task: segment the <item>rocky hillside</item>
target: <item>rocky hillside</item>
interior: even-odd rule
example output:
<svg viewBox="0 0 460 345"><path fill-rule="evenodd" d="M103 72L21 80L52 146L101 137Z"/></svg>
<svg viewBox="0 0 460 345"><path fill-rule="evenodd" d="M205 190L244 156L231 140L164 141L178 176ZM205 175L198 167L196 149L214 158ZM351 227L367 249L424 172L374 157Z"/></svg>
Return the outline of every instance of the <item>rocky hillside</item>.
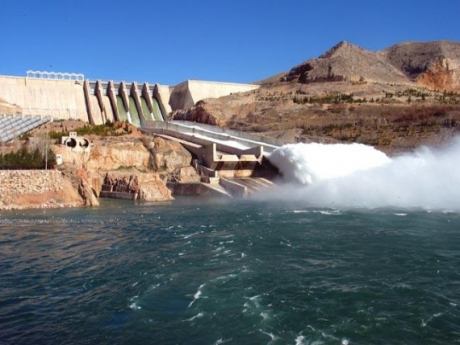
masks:
<svg viewBox="0 0 460 345"><path fill-rule="evenodd" d="M312 59L293 68L280 80L284 81L296 81L300 83L329 82L338 81L361 82L386 83L426 87L433 89L450 90L460 90L460 43L440 41L425 43L406 43L395 45L382 51L376 52L369 51L347 42L341 42L318 58Z"/></svg>
<svg viewBox="0 0 460 345"><path fill-rule="evenodd" d="M403 72L390 63L386 58L385 54L368 51L350 43L346 42L341 42L319 57L320 58L313 59L291 69L281 80L284 81L296 81L300 83L326 82L343 81L359 82L366 81L404 84L411 82L406 77Z"/></svg>
<svg viewBox="0 0 460 345"><path fill-rule="evenodd" d="M264 80L258 90L198 102L194 107L173 113L172 118L208 123L246 131L261 132L284 141L357 142L374 145L389 153L410 150L422 144L439 144L456 135L460 126L460 43L440 41L425 43L402 43L378 52L372 52L347 42L341 42L319 57L307 61L286 72Z"/></svg>

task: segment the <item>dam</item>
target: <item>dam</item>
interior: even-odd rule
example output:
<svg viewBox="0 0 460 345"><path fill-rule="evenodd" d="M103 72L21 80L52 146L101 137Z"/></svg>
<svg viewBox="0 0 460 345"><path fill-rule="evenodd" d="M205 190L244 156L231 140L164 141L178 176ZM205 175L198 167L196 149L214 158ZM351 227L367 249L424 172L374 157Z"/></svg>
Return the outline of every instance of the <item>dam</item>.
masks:
<svg viewBox="0 0 460 345"><path fill-rule="evenodd" d="M265 155L279 147L268 139L207 125L177 121L169 121L168 116L171 111L189 108L202 99L219 97L238 92L246 92L257 89L259 85L192 80L188 80L173 86L166 85L123 81L91 80L86 79L83 74L28 71L26 77L0 76L0 142L7 142L49 121L70 120L78 120L95 125L117 122L127 122L144 132L178 142L194 155L195 159L194 167L208 187L233 196L243 196L271 184L266 178L274 174L267 166Z"/></svg>
<svg viewBox="0 0 460 345"><path fill-rule="evenodd" d="M234 93L251 91L259 87L258 85L194 80L188 80L173 86L144 82L126 81L88 80L83 74L39 71L27 71L26 76L0 76L0 114L36 116L45 116L55 120L79 120L96 125L103 124L107 122L126 121L137 127L141 127L148 121L164 121L171 111L191 107L199 100L224 96Z"/></svg>

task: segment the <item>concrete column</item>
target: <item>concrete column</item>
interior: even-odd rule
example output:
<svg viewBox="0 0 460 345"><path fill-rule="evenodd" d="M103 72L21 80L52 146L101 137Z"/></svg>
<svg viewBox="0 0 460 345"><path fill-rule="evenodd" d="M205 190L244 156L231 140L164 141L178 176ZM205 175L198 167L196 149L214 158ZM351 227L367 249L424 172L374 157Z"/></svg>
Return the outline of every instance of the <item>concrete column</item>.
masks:
<svg viewBox="0 0 460 345"><path fill-rule="evenodd" d="M97 82L96 80L95 90L95 94L97 98L99 106L101 110L102 118L104 124L106 123L108 118L107 116L107 112L104 105L102 97L103 89L101 83L102 82L98 80Z"/></svg>
<svg viewBox="0 0 460 345"><path fill-rule="evenodd" d="M83 85L85 100L85 104L87 109L88 119L91 124L95 124L91 108L91 101L90 92L90 88L88 80L85 80Z"/></svg>
<svg viewBox="0 0 460 345"><path fill-rule="evenodd" d="M123 82L121 82L119 86L118 94L122 97L122 100L126 109L128 113L129 111L129 98L125 83Z"/></svg>
<svg viewBox="0 0 460 345"><path fill-rule="evenodd" d="M159 105L163 118L166 122L167 116L172 110L170 105L169 104L169 100L170 94L169 87L165 86L160 86L159 84L155 84L153 92L153 96L157 101Z"/></svg>
<svg viewBox="0 0 460 345"><path fill-rule="evenodd" d="M140 94L137 87L136 83L133 82L131 85L131 89L130 91L131 95L134 99L136 108L137 108L139 116L141 127L145 126L144 125L144 121L146 114L144 117L144 115L140 98Z"/></svg>
<svg viewBox="0 0 460 345"><path fill-rule="evenodd" d="M117 102L115 93L115 89L113 81L109 81L108 84L107 93L110 100L110 102L112 106L113 112L115 119L115 121L119 121L119 115L117 106Z"/></svg>
<svg viewBox="0 0 460 345"><path fill-rule="evenodd" d="M153 113L153 106L152 99L150 93L150 89L148 83L144 83L142 89L142 96L146 101L148 107L151 113L152 111Z"/></svg>

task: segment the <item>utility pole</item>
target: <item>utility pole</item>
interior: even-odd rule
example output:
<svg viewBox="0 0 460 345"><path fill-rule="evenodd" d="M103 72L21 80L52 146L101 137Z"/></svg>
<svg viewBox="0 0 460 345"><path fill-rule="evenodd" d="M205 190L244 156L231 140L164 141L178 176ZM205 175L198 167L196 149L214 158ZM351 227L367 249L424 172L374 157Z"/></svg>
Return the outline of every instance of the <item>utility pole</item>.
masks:
<svg viewBox="0 0 460 345"><path fill-rule="evenodd" d="M48 144L49 130L47 124L45 124L46 128L45 137L45 170L48 170Z"/></svg>

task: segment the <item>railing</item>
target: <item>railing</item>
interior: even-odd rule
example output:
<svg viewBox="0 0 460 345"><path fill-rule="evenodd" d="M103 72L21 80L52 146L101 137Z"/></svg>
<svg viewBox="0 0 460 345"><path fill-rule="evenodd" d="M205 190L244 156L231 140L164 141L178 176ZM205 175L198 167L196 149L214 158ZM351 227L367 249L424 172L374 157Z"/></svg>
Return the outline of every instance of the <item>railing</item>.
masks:
<svg viewBox="0 0 460 345"><path fill-rule="evenodd" d="M39 71L29 70L27 71L26 72L26 77L29 78L43 79L54 80L67 80L84 81L84 75L80 73L55 72L47 71Z"/></svg>
<svg viewBox="0 0 460 345"><path fill-rule="evenodd" d="M193 135L201 135L212 139L228 141L233 141L249 147L262 146L264 147L265 151L270 152L279 147L280 143L272 143L275 141L265 137L242 132L224 129L217 127L208 125L204 125L191 122L178 122L174 121L168 122L150 121L146 121L143 126L142 129L146 131L151 131L155 133L167 131Z"/></svg>
<svg viewBox="0 0 460 345"><path fill-rule="evenodd" d="M274 139L276 138L269 137L265 135L252 132L246 132L223 128L211 125L198 123L194 122L174 120L172 123L182 124L186 126L197 126L203 129L212 131L213 132L217 132L229 135L254 141L261 142L271 145L276 146L281 146L285 144L285 141Z"/></svg>

